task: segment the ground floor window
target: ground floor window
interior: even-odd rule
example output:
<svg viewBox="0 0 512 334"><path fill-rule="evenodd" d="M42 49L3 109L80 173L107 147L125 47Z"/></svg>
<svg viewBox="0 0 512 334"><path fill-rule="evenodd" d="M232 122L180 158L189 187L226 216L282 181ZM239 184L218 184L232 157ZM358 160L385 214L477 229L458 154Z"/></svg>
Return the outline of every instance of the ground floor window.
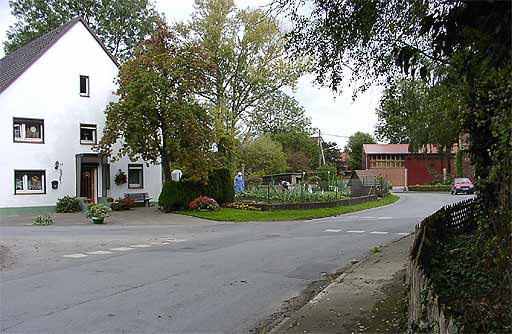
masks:
<svg viewBox="0 0 512 334"><path fill-rule="evenodd" d="M15 194L44 194L46 189L45 182L45 170L15 170Z"/></svg>
<svg viewBox="0 0 512 334"><path fill-rule="evenodd" d="M141 164L129 164L128 167L128 188L143 188L143 165Z"/></svg>
<svg viewBox="0 0 512 334"><path fill-rule="evenodd" d="M44 121L39 119L34 119L14 118L13 125L13 138L15 142L44 143Z"/></svg>

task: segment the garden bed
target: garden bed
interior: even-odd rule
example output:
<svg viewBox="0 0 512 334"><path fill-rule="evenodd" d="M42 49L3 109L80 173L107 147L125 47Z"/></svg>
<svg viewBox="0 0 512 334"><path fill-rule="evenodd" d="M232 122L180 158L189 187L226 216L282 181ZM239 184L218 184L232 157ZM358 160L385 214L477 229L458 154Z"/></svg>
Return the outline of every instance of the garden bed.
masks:
<svg viewBox="0 0 512 334"><path fill-rule="evenodd" d="M290 210L305 210L309 209L330 208L334 207L354 205L372 201L376 201L378 199L376 195L371 195L369 196L364 196L352 198L347 198L333 201L315 202L289 203L268 204L266 203L250 203L253 207L259 208L263 211Z"/></svg>
<svg viewBox="0 0 512 334"><path fill-rule="evenodd" d="M243 210L231 208L222 208L217 211L206 212L194 211L181 211L177 213L205 219L217 221L242 222L267 221L281 221L304 220L334 216L368 209L387 205L395 202L400 198L395 195L390 195L380 199L373 201L352 205L302 210L287 210L265 211L261 211Z"/></svg>

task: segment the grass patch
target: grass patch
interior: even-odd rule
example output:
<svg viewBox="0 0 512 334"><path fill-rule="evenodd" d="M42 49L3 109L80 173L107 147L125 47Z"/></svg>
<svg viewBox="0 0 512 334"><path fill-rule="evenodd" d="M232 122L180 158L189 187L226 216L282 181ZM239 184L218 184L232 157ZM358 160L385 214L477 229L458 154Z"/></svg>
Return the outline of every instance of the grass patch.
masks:
<svg viewBox="0 0 512 334"><path fill-rule="evenodd" d="M182 211L177 213L205 219L219 221L239 222L258 221L279 221L302 220L334 216L363 210L378 207L396 202L400 197L391 194L377 201L369 202L348 206L342 206L330 208L325 208L301 210L287 210L265 211L251 211L228 208L222 208L218 211L209 212L193 211Z"/></svg>

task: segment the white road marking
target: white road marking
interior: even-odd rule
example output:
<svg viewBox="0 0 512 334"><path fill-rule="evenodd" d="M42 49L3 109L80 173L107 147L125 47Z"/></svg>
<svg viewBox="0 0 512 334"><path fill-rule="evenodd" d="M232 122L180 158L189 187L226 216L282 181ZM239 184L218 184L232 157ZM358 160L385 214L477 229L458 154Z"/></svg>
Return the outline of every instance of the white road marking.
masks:
<svg viewBox="0 0 512 334"><path fill-rule="evenodd" d="M78 254L75 254L63 255L63 257L70 258L81 258L89 256L85 254L76 253Z"/></svg>
<svg viewBox="0 0 512 334"><path fill-rule="evenodd" d="M151 245L145 244L139 244L135 245L131 245L128 247L138 248L142 248L151 247Z"/></svg>
<svg viewBox="0 0 512 334"><path fill-rule="evenodd" d="M116 248L113 248L109 250L116 251L128 251L133 249L134 248L124 247L120 247Z"/></svg>
<svg viewBox="0 0 512 334"><path fill-rule="evenodd" d="M98 251L86 252L86 254L95 255L100 255L111 254L114 252L108 251L100 250Z"/></svg>
<svg viewBox="0 0 512 334"><path fill-rule="evenodd" d="M327 232L341 232L341 230L333 229L327 229L323 231Z"/></svg>
<svg viewBox="0 0 512 334"><path fill-rule="evenodd" d="M378 217L367 216L369 217L359 217L362 219L375 219Z"/></svg>
<svg viewBox="0 0 512 334"><path fill-rule="evenodd" d="M149 244L154 245L161 245L161 242L152 242Z"/></svg>
<svg viewBox="0 0 512 334"><path fill-rule="evenodd" d="M165 241L169 242L183 242L187 240L185 239L169 239Z"/></svg>
<svg viewBox="0 0 512 334"><path fill-rule="evenodd" d="M401 232L396 234L401 235L407 236L408 235L412 233L405 233Z"/></svg>
<svg viewBox="0 0 512 334"><path fill-rule="evenodd" d="M376 219L394 219L391 217L379 217Z"/></svg>
<svg viewBox="0 0 512 334"><path fill-rule="evenodd" d="M167 245L171 243L167 242L162 242L159 244L163 245Z"/></svg>
<svg viewBox="0 0 512 334"><path fill-rule="evenodd" d="M374 231L369 233L372 234L385 235L389 233L389 232Z"/></svg>
<svg viewBox="0 0 512 334"><path fill-rule="evenodd" d="M351 230L347 231L347 233L365 233L365 231L361 230Z"/></svg>

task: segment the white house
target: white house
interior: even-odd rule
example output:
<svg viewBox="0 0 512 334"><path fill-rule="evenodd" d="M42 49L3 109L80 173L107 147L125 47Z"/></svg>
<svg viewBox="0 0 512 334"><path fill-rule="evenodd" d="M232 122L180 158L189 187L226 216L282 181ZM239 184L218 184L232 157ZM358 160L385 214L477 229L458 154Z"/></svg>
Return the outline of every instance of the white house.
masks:
<svg viewBox="0 0 512 334"><path fill-rule="evenodd" d="M162 180L161 166L155 165L148 166L142 161L132 162L126 157L114 163L101 157L91 149L102 135L105 121L104 110L108 103L117 99L113 92L117 89L114 80L118 73L118 63L98 38L82 19L76 18L13 52L0 60L0 213L6 208L53 207L58 199L66 195L87 197L91 203L101 201L107 197L124 197L125 193L147 193L156 201L161 190ZM115 185L114 178L119 169L127 175L128 183Z"/></svg>

